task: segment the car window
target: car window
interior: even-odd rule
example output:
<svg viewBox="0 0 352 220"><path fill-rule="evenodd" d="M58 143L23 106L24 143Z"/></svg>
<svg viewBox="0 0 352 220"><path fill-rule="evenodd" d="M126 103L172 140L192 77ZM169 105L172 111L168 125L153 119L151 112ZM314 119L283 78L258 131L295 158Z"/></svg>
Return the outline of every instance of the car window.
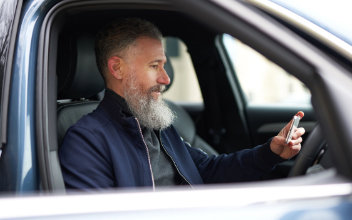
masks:
<svg viewBox="0 0 352 220"><path fill-rule="evenodd" d="M199 85L193 65L189 54L186 45L179 38L171 37L165 37L163 41L166 52L174 71L174 79L172 85L169 90L165 92L164 97L169 100L177 102L196 103L202 103L203 101Z"/></svg>
<svg viewBox="0 0 352 220"><path fill-rule="evenodd" d="M17 6L17 1L10 1L0 0L0 100L1 102L2 93L3 79L5 71L8 53L12 26L15 14L16 4ZM0 158L1 156L2 151L0 145ZM1 117L0 120L1 122Z"/></svg>
<svg viewBox="0 0 352 220"><path fill-rule="evenodd" d="M2 82L3 77L5 69L5 64L7 59L7 55L9 47L10 36L12 24L14 18L14 14L16 5L16 1L0 1L0 82ZM2 83L0 83L0 92L3 90L2 89ZM0 98L1 96L1 92L0 94Z"/></svg>
<svg viewBox="0 0 352 220"><path fill-rule="evenodd" d="M248 105L285 105L289 106L296 105L303 106L310 105L310 91L296 78L288 73L280 67L269 60L254 50L244 44L240 41L230 36L225 34L222 39L227 53L230 59L231 64L238 79L239 83Z"/></svg>

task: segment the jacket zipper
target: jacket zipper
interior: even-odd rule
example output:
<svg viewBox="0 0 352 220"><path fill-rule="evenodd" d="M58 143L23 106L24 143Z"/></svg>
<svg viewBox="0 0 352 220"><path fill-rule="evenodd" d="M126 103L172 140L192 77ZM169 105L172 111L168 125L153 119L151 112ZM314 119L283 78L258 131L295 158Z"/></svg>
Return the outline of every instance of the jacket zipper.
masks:
<svg viewBox="0 0 352 220"><path fill-rule="evenodd" d="M160 144L164 150L165 152L171 160L173 163L178 173L183 179L185 181L192 187L192 185L185 177L180 171L178 167L173 159L164 146L161 139L161 131L159 131L159 138Z"/></svg>
<svg viewBox="0 0 352 220"><path fill-rule="evenodd" d="M137 119L137 118L134 119L136 120L139 130L141 136L146 149L147 156L150 170L152 181L153 190L155 191L155 186L154 175L152 169L151 161L149 151L146 143L144 139L140 125Z"/></svg>

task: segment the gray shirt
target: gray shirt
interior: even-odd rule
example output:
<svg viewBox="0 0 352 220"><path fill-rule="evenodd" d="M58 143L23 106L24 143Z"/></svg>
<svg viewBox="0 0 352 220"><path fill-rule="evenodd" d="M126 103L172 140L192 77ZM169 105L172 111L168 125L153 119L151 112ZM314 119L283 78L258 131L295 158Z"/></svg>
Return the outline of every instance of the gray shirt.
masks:
<svg viewBox="0 0 352 220"><path fill-rule="evenodd" d="M163 186L176 185L176 178L175 180L176 172L175 167L169 156L168 157L164 149L160 146L160 142L156 132L152 130L147 128L143 128L142 131L144 138L148 148L151 161L151 164L154 177L155 185L158 186Z"/></svg>

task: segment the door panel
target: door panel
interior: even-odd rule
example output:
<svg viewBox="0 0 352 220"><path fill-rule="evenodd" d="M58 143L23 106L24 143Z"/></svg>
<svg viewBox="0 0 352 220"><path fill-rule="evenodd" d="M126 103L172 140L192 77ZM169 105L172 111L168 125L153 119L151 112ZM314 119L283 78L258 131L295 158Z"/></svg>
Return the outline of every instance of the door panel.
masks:
<svg viewBox="0 0 352 220"><path fill-rule="evenodd" d="M293 115L299 111L304 111L305 115L300 122L299 126L305 128L306 132L305 136L303 138L312 130L316 123L316 121L312 107L291 107L269 106L248 106L246 109L246 113L248 125L250 131L250 135L253 143L255 145L263 143L268 140L268 138L272 137L278 134L281 129L292 119Z"/></svg>

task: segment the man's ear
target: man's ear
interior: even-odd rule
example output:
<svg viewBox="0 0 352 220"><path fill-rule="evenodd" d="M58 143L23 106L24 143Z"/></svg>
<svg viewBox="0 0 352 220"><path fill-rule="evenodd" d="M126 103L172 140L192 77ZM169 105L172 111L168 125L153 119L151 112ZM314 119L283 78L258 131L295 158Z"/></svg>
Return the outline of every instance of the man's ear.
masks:
<svg viewBox="0 0 352 220"><path fill-rule="evenodd" d="M108 59L108 66L109 74L111 74L111 76L117 79L122 79L123 74L122 73L122 67L121 69L122 62L121 58L120 58L116 56L113 56Z"/></svg>

